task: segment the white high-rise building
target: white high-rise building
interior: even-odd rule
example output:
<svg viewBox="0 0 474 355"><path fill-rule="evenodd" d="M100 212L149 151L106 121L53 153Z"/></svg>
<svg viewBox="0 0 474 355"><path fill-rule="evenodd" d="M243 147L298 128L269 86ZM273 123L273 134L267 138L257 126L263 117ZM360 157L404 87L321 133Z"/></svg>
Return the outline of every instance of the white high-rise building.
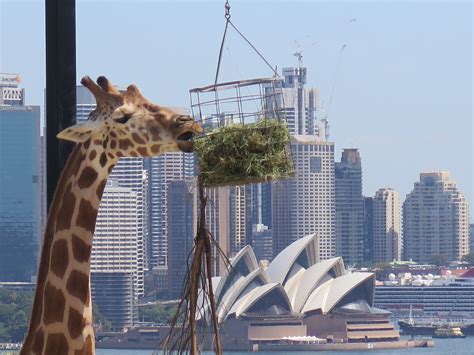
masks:
<svg viewBox="0 0 474 355"><path fill-rule="evenodd" d="M400 260L402 251L402 242L401 227L400 208L399 193L393 189L387 188L381 188L376 193L373 202L373 244L374 262L390 262L394 260Z"/></svg>
<svg viewBox="0 0 474 355"><path fill-rule="evenodd" d="M131 188L121 187L117 181L109 179L105 188L100 205L94 234L91 261L91 273L124 273L132 275L133 290L132 294L128 290L116 290L128 296L118 300L124 304L133 305L137 302L138 296L144 294L144 275L141 260L143 259L142 238L140 230L141 220L139 205L140 200L136 192ZM107 285L94 284L93 294L100 294L100 288ZM132 310L135 307L124 307ZM130 315L130 319L135 318Z"/></svg>
<svg viewBox="0 0 474 355"><path fill-rule="evenodd" d="M314 135L326 139L327 122L318 120L320 107L319 98L319 90L316 88L304 88L307 80L307 68L303 67L290 67L282 69L282 73L284 78L282 83L283 103L288 124L289 131L291 135Z"/></svg>
<svg viewBox="0 0 474 355"><path fill-rule="evenodd" d="M319 260L327 259L335 256L335 190L334 143L328 142L316 136L304 135L295 135L291 141L292 153L296 171L296 177L275 182L272 187L272 203L274 255L276 255L286 247L296 240L314 233L318 234L319 246Z"/></svg>
<svg viewBox="0 0 474 355"><path fill-rule="evenodd" d="M404 237L404 249L405 257L421 263L429 263L433 255L444 255L450 260L460 260L464 255L469 253L469 211L468 204L464 196L458 189L455 181L451 180L449 172L444 171L438 172L420 173L420 181L414 183L414 189L407 196L403 205L403 213L404 223L403 227Z"/></svg>

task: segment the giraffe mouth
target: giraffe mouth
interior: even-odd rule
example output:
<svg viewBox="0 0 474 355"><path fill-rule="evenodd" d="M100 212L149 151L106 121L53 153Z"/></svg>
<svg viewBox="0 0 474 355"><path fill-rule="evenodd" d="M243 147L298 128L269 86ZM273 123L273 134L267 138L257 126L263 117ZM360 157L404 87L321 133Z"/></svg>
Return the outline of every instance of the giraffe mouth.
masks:
<svg viewBox="0 0 474 355"><path fill-rule="evenodd" d="M193 152L194 145L193 143L193 139L195 135L194 132L190 131L186 131L177 137L177 145L178 147L182 152L189 153Z"/></svg>
<svg viewBox="0 0 474 355"><path fill-rule="evenodd" d="M191 141L194 137L194 132L188 131L187 131L178 136L177 139L180 141Z"/></svg>

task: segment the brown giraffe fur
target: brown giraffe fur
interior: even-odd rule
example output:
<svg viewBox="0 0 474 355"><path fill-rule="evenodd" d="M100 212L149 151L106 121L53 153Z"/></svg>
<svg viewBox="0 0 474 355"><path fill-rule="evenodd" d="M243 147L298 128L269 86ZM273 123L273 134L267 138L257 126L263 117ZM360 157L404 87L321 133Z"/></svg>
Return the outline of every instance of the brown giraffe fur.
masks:
<svg viewBox="0 0 474 355"><path fill-rule="evenodd" d="M90 284L90 260L92 241L99 205L108 175L120 157L153 156L169 151L192 151L191 135L202 132L202 128L188 116L179 115L168 109L151 103L143 97L135 86L130 85L124 93L117 91L105 77L99 77L96 83L87 76L80 81L94 94L98 107L91 113L87 122L77 124L59 133L57 138L69 140L77 143L63 171L50 208L40 261L35 296L29 330L20 354L69 355L89 355L95 353Z"/></svg>

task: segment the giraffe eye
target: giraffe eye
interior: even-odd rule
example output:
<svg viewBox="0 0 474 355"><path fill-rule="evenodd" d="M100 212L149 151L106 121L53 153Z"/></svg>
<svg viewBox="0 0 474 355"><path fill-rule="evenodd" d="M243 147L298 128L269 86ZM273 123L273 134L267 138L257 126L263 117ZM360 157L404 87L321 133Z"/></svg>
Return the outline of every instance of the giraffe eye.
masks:
<svg viewBox="0 0 474 355"><path fill-rule="evenodd" d="M124 124L128 122L128 120L132 118L132 114L123 114L125 115L119 118L115 118L115 121L119 123Z"/></svg>

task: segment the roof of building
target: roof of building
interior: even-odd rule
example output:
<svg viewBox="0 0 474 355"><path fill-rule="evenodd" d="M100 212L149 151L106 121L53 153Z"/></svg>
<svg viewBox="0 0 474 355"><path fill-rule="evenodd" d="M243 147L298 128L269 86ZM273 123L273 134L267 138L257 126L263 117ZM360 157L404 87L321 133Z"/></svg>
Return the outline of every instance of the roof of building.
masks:
<svg viewBox="0 0 474 355"><path fill-rule="evenodd" d="M371 288L372 296L367 299L370 306L373 304L373 295L375 284L374 285L375 277L373 273L358 272L356 273L349 273L337 278L332 279L313 291L303 308L304 313L317 310L324 314L331 312L332 310L344 297L358 286L366 282L368 283Z"/></svg>
<svg viewBox="0 0 474 355"><path fill-rule="evenodd" d="M306 252L306 256L311 260L308 260L309 265L315 264L317 260L317 239L315 234L312 234L297 240L288 246L275 257L267 269L267 272L273 282L277 282L284 285L288 275L295 266L295 264L300 257Z"/></svg>
<svg viewBox="0 0 474 355"><path fill-rule="evenodd" d="M373 273L364 273L360 272L346 273L342 258L338 257L317 262L317 236L313 234L294 242L275 257L266 271L258 266L255 256L250 246L246 246L232 259L231 264L224 276L219 279L213 279L219 283L215 287L219 322L223 322L228 316L242 317L277 316L294 313L306 313L312 311L319 311L324 314L329 313L336 307L345 312L372 312L375 278Z"/></svg>

